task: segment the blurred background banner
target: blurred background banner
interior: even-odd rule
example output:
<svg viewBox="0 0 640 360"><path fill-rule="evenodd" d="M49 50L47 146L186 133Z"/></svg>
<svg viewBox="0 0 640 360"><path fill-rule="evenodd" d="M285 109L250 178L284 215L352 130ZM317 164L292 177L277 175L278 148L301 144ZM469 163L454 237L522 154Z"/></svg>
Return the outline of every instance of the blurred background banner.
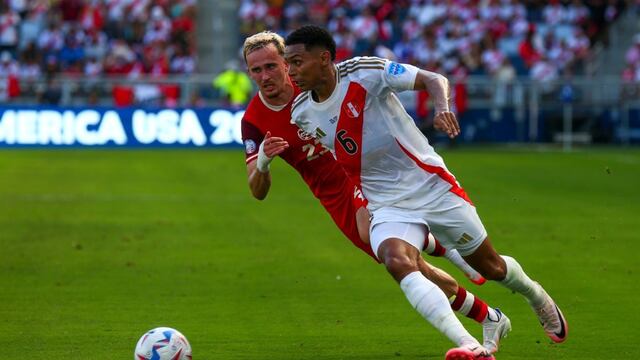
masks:
<svg viewBox="0 0 640 360"><path fill-rule="evenodd" d="M30 107L0 107L0 147L167 147L238 147L241 143L240 120L245 112L220 108L209 108L187 109L87 107L50 107L32 106Z"/></svg>
<svg viewBox="0 0 640 360"><path fill-rule="evenodd" d="M0 106L0 148L15 147L198 147L238 147L242 145L240 123L244 112L243 108L224 107L164 108L155 106L127 107L95 106L91 107L73 106ZM509 106L496 107L486 102L479 102L460 114L462 134L456 143L537 143L550 141L588 144L593 142L627 144L640 143L640 105L623 107L568 103L563 105L540 103L534 112L521 105L513 104ZM417 123L430 139L438 141L448 141L446 136L433 130L430 124ZM408 111L414 118L420 119L420 107ZM566 116L571 118L571 130L566 129ZM408 93L403 100L412 100ZM570 138L566 138L566 133L570 133Z"/></svg>

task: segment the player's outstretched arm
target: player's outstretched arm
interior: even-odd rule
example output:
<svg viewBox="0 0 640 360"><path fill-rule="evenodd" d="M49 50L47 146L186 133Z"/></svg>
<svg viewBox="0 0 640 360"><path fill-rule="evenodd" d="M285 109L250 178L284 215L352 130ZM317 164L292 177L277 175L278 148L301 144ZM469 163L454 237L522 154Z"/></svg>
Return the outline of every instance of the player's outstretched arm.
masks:
<svg viewBox="0 0 640 360"><path fill-rule="evenodd" d="M433 97L436 115L434 119L434 126L436 129L447 133L450 138L456 137L460 132L460 128L455 114L449 111L449 100L450 89L448 80L443 75L421 69L416 76L414 90L426 90Z"/></svg>
<svg viewBox="0 0 640 360"><path fill-rule="evenodd" d="M270 164L274 157L280 154L288 148L288 142L279 137L272 137L270 132L268 131L265 135L264 139L260 145L257 159L247 164L247 168L250 188L254 197L259 200L263 200L267 195L271 185Z"/></svg>

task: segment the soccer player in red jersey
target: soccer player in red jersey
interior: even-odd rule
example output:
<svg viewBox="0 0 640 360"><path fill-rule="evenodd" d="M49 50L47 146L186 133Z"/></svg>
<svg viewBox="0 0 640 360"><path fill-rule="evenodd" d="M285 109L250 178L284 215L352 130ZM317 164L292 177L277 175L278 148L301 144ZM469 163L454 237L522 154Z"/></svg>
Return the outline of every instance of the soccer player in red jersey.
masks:
<svg viewBox="0 0 640 360"><path fill-rule="evenodd" d="M329 213L336 224L350 241L378 262L368 242L369 214L366 208L367 202L360 191L352 182L330 152L316 140L289 122L292 102L299 91L288 78L286 64L283 59L284 41L278 34L264 31L246 39L243 51L249 74L259 87L259 92L251 101L242 120L242 135L246 150L246 162L250 188L254 197L261 200L267 196L271 182L269 163L275 156L279 156L298 171L314 194ZM447 273L422 261L419 266L422 273L436 284L451 298L453 309L483 324L483 334L485 345L497 349L500 336L486 319L489 308L487 304L463 288ZM425 248L429 253L441 253L446 250L430 235Z"/></svg>

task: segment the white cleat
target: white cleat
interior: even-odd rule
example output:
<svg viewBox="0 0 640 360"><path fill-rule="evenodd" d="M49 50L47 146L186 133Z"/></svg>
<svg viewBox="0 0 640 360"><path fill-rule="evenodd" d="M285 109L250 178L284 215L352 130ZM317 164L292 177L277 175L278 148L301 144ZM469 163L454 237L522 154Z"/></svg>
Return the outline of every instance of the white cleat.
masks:
<svg viewBox="0 0 640 360"><path fill-rule="evenodd" d="M498 315L498 319L491 319L489 315L482 324L483 328L483 346L492 354L498 351L500 340L506 337L511 330L511 323L508 317L496 308L495 311Z"/></svg>
<svg viewBox="0 0 640 360"><path fill-rule="evenodd" d="M568 333L568 325L566 320L562 313L551 297L546 292L538 283L536 283L540 288L544 294L544 302L538 307L533 307L533 309L536 314L548 337L554 342L559 343L565 341Z"/></svg>
<svg viewBox="0 0 640 360"><path fill-rule="evenodd" d="M486 349L482 346L478 344L468 344L460 347L451 349L447 352L445 356L445 360L495 360L495 357Z"/></svg>

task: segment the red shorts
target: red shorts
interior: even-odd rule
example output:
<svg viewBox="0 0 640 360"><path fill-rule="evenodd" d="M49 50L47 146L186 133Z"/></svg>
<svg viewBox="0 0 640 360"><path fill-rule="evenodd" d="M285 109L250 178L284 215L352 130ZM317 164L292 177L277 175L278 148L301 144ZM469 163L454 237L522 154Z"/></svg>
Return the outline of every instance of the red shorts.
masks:
<svg viewBox="0 0 640 360"><path fill-rule="evenodd" d="M374 254L370 245L362 241L358 232L356 217L356 211L361 207L366 207L367 201L362 196L358 188L346 180L338 196L334 196L326 201L320 201L330 215L336 225L349 240L356 246L366 253L377 262L380 262Z"/></svg>

